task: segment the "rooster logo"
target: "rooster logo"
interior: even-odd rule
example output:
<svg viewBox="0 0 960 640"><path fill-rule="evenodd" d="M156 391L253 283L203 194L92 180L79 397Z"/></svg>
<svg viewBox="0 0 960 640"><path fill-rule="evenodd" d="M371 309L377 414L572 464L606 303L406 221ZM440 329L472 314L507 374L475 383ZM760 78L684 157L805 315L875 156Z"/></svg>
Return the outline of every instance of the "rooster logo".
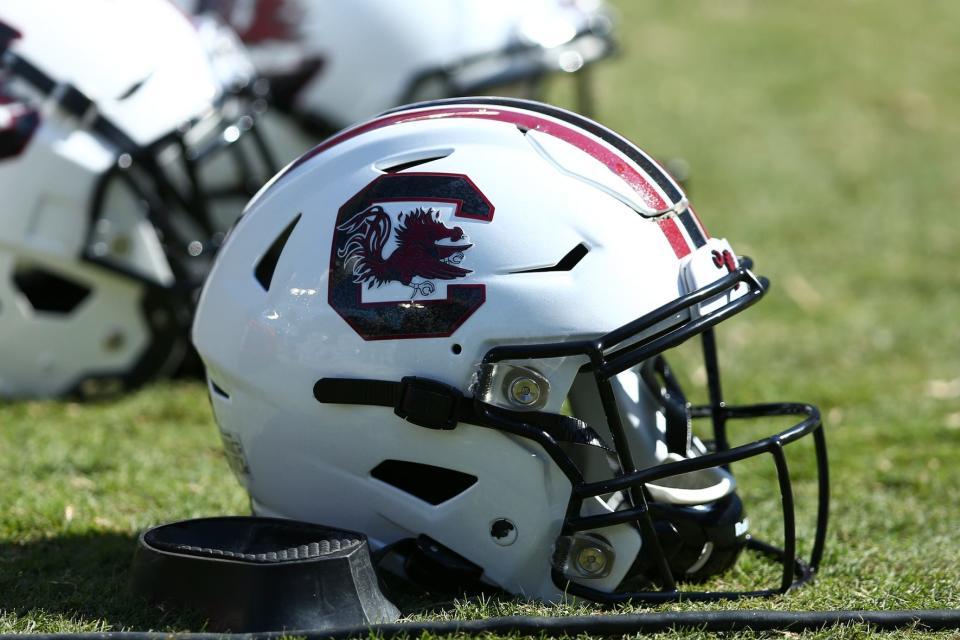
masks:
<svg viewBox="0 0 960 640"><path fill-rule="evenodd" d="M437 289L432 280L451 280L463 277L472 272L459 266L465 252L473 246L467 239L461 227L448 227L441 222L439 210L418 208L408 213L397 214L398 226L394 231L390 215L380 205L373 205L341 223L336 229L346 234L346 240L337 251L337 256L343 260L344 268L353 274L353 283L366 284L368 289L394 281L413 288L412 297L430 295ZM395 232L395 248L388 256L383 255L388 241Z"/></svg>
<svg viewBox="0 0 960 640"><path fill-rule="evenodd" d="M335 221L330 221L333 238L329 246L328 303L363 340L389 340L449 337L486 302L486 287L481 270L466 268L472 258L463 256L474 246L464 230L482 232L493 220L495 207L475 183L465 174L409 171L401 171L377 176L338 208Z"/></svg>

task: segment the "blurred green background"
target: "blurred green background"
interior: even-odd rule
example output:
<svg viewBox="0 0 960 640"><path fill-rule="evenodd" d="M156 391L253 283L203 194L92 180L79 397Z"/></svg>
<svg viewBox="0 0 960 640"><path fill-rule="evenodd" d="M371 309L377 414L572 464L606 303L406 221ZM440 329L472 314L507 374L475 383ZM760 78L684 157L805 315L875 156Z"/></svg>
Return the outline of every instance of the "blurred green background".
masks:
<svg viewBox="0 0 960 640"><path fill-rule="evenodd" d="M806 609L950 607L960 606L960 498L960 268L960 217L954 207L960 194L960 3L944 0L910 2L814 0L794 3L745 0L662 2L618 1L621 55L596 69L597 118L661 159L681 157L691 166L691 198L707 228L755 260L756 271L772 278L773 289L764 302L720 329L726 393L731 401L802 400L819 404L826 418L833 480L832 520L825 566L815 584L772 602L749 601L715 607ZM135 533L153 523L200 515L245 512L245 498L228 471L201 383L158 384L123 399L87 405L58 402L8 404L0 408L0 632L163 628L187 629L194 621L135 603L125 592ZM552 609L517 603L463 603L436 616L470 616ZM692 347L676 355L692 385L703 379ZM825 637L862 637L869 629L849 627L805 635ZM562 105L570 95L560 82L550 96ZM808 477L809 465L801 458L796 468ZM664 609L704 608L673 604Z"/></svg>

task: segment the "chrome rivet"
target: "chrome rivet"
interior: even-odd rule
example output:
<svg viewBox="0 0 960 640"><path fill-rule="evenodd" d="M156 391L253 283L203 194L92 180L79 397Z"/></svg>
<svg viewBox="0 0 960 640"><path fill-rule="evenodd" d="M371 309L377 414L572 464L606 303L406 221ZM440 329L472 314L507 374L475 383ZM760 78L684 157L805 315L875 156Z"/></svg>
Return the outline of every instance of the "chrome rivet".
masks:
<svg viewBox="0 0 960 640"><path fill-rule="evenodd" d="M126 342L125 334L122 330L114 329L105 336L103 346L106 351L113 352L121 350L124 346Z"/></svg>
<svg viewBox="0 0 960 640"><path fill-rule="evenodd" d="M131 251L132 245L132 241L130 237L124 234L114 236L110 243L110 252L115 256L122 257L128 255Z"/></svg>
<svg viewBox="0 0 960 640"><path fill-rule="evenodd" d="M596 575L602 573L605 569L607 565L607 559L605 551L595 546L586 546L579 550L576 557L577 568L586 575Z"/></svg>
<svg viewBox="0 0 960 640"><path fill-rule="evenodd" d="M538 402L540 398L541 392L539 384L533 379L526 377L519 377L511 383L510 390L511 400L517 404L524 406L529 406Z"/></svg>

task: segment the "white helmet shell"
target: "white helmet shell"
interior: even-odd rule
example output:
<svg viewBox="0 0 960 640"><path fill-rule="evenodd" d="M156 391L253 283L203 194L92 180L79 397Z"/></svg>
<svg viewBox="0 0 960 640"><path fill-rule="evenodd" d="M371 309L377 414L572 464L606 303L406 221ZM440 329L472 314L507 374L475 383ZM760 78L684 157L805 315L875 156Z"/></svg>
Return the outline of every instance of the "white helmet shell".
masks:
<svg viewBox="0 0 960 640"><path fill-rule="evenodd" d="M484 582L530 597L557 601L572 583L595 597L614 593L632 576L646 551L636 509L622 510L632 499L616 489L581 495L582 483L610 476L612 464L627 472L675 464L684 468L646 482L647 496L664 512L722 513L723 536L683 545L688 576L729 567L747 537L731 474L706 462L706 447L671 421L669 405L687 411L658 355L635 355L675 331L693 332L759 298L764 286L736 261L727 243L708 236L681 192L657 163L614 133L576 115L534 102L467 98L405 107L348 129L292 163L253 199L217 260L203 292L194 326L194 340L207 368L214 410L232 464L259 514L299 519L364 531L377 549L420 536L481 568ZM602 381L611 396L597 395L598 371L609 368ZM612 339L608 356L586 354ZM568 398L576 418L560 415ZM620 415L615 426L608 408L615 402Z"/></svg>
<svg viewBox="0 0 960 640"><path fill-rule="evenodd" d="M230 23L247 43L259 72L273 81L275 98L298 115L335 130L399 104L423 99L522 90L519 85L532 85L552 73L575 73L612 52L611 14L600 0L405 0L352 0L348 2L324 2L320 0L285 0L266 2L251 0L177 0L191 11L216 11Z"/></svg>

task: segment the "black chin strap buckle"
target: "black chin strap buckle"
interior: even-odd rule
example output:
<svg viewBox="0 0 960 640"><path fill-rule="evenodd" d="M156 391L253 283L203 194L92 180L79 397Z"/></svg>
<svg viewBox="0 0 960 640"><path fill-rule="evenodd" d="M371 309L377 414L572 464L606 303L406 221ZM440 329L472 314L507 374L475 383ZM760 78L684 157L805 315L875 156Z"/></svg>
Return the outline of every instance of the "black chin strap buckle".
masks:
<svg viewBox="0 0 960 640"><path fill-rule="evenodd" d="M443 383L423 378L410 376L402 378L399 393L393 410L396 415L416 425L432 429L451 430L456 427L463 397L459 390Z"/></svg>

